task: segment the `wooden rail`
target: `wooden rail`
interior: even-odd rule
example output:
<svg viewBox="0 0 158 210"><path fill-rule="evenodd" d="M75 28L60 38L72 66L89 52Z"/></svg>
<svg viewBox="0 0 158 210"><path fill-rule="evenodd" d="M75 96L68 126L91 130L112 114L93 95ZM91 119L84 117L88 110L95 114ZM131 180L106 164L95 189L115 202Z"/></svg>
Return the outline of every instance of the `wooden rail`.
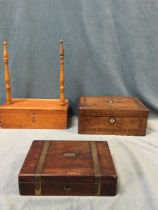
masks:
<svg viewBox="0 0 158 210"><path fill-rule="evenodd" d="M4 77L5 81L6 93L6 102L7 104L11 104L12 100L11 98L11 94L10 79L9 66L8 62L9 58L7 46L7 42L5 41L3 42L4 50L3 54L4 64Z"/></svg>
<svg viewBox="0 0 158 210"><path fill-rule="evenodd" d="M64 88L64 45L63 40L60 40L60 99L61 103L59 104L64 105L65 105L65 101Z"/></svg>

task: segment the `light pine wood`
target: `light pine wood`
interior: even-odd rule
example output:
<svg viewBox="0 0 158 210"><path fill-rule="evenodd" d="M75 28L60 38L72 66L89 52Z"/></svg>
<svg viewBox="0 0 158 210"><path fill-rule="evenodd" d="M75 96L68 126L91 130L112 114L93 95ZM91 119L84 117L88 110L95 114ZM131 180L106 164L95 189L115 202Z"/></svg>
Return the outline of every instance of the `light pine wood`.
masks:
<svg viewBox="0 0 158 210"><path fill-rule="evenodd" d="M7 104L11 104L12 100L11 99L11 94L10 79L9 66L8 62L9 58L7 46L7 42L5 41L3 42L4 50L4 55L3 53L4 59L4 75L6 90L6 102Z"/></svg>
<svg viewBox="0 0 158 210"><path fill-rule="evenodd" d="M65 99L65 105L63 106L60 105L60 100L58 99L33 99L23 98L18 99L14 98L12 100L12 104L3 104L0 108L0 119L1 117L0 126L2 128L20 128L41 129L66 129L67 127L67 123L68 111L69 101Z"/></svg>
<svg viewBox="0 0 158 210"><path fill-rule="evenodd" d="M64 88L64 45L63 40L60 40L60 95L61 105L64 105L65 103Z"/></svg>
<svg viewBox="0 0 158 210"><path fill-rule="evenodd" d="M66 98L65 101L65 105L63 106L60 105L60 99L49 99L27 98L12 98L12 104L5 104L1 105L0 110L16 110L17 113L19 109L20 110L33 110L31 109L38 110L45 110L45 111L49 110L53 111L54 110L60 110L58 111L67 110L68 108L69 102Z"/></svg>
<svg viewBox="0 0 158 210"><path fill-rule="evenodd" d="M42 99L20 98L11 98L10 77L9 72L8 57L7 42L3 42L4 48L4 69L5 73L6 93L6 103L0 106L0 128L19 128L52 129L63 129L67 128L67 123L69 103L69 100L65 99L64 92L64 52L63 41L60 41L60 98L56 99Z"/></svg>

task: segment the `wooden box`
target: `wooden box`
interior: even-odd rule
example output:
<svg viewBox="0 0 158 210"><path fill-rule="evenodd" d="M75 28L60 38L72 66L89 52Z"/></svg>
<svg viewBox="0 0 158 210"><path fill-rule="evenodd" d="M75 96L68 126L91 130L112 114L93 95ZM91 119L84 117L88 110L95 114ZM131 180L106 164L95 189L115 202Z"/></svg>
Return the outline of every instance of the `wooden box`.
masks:
<svg viewBox="0 0 158 210"><path fill-rule="evenodd" d="M78 125L78 132L82 134L93 134L122 135L126 135L143 136L146 134L146 130L148 114L149 110L143 105L141 101L134 97L127 97L103 96L97 97L93 96L85 97L80 98L79 116Z"/></svg>
<svg viewBox="0 0 158 210"><path fill-rule="evenodd" d="M44 129L42 128L49 129L63 129L67 128L68 105L68 100L65 100L65 102L64 106L60 106L60 100L56 99L27 99L25 98L15 99L16 98L12 99L12 103L8 105L6 104L2 105L0 108L0 127L5 128L21 128Z"/></svg>
<svg viewBox="0 0 158 210"><path fill-rule="evenodd" d="M107 195L112 196L116 194L117 176L113 162L107 142L83 141L34 141L31 146L21 169L19 173L19 191L21 195L98 195Z"/></svg>
<svg viewBox="0 0 158 210"><path fill-rule="evenodd" d="M63 42L61 39L60 44L60 99L42 99L20 98L11 98L10 78L8 60L8 55L7 44L8 43L4 42L4 77L6 85L6 102L0 106L0 128L35 128L42 129L40 128L49 129L63 129L67 128L67 123L69 103L68 99L65 99L64 92L64 49Z"/></svg>

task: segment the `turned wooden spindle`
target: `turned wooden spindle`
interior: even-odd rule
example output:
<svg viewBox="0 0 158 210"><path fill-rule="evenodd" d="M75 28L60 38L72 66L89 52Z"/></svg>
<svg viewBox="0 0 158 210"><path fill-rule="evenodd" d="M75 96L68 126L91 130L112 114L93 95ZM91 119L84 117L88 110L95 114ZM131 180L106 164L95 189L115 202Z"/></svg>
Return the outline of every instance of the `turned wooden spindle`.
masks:
<svg viewBox="0 0 158 210"><path fill-rule="evenodd" d="M7 42L5 41L3 42L4 50L4 55L3 53L4 59L4 75L6 90L6 102L7 104L11 104L12 100L11 99L11 94L10 79L9 67L8 63L9 55L8 56Z"/></svg>
<svg viewBox="0 0 158 210"><path fill-rule="evenodd" d="M61 105L65 105L65 101L64 90L64 47L63 40L60 40L60 103Z"/></svg>

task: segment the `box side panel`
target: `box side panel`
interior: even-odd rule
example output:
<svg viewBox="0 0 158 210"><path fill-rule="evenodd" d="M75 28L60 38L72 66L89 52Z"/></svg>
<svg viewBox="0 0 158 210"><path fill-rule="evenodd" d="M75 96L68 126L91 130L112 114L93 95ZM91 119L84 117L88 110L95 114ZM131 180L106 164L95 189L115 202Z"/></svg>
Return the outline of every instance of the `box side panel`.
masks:
<svg viewBox="0 0 158 210"><path fill-rule="evenodd" d="M114 180L117 176L113 160L111 154L109 147L107 142L97 142L97 147L99 160L101 171L102 178L101 176L101 182L105 182L109 179Z"/></svg>
<svg viewBox="0 0 158 210"><path fill-rule="evenodd" d="M1 122L0 124L2 128L22 128L41 129L63 129L67 128L67 113L64 114L66 115L47 115L49 114L45 115L44 114L38 115L30 113L31 114L27 114L23 113L25 114L1 114Z"/></svg>
<svg viewBox="0 0 158 210"><path fill-rule="evenodd" d="M98 184L86 183L63 183L51 184L47 183L42 185L42 194L47 195L96 195L97 189ZM86 188L85 186L86 184Z"/></svg>
<svg viewBox="0 0 158 210"><path fill-rule="evenodd" d="M131 117L133 118L127 117L129 118L110 117L79 117L78 126L78 132L84 134L95 134L122 135L127 135L144 136L146 133L147 118L137 118Z"/></svg>
<svg viewBox="0 0 158 210"><path fill-rule="evenodd" d="M41 185L41 196L45 196L43 195L49 196L54 195L54 196L58 195L63 196L96 196L98 191L98 184L92 183L56 183L58 184L52 183L45 183ZM21 195L36 195L35 191L35 187L34 183L19 183L19 191ZM111 188L112 184L106 184L104 183L101 187L101 194L99 195L115 195L115 194Z"/></svg>
<svg viewBox="0 0 158 210"><path fill-rule="evenodd" d="M42 184L42 187L41 196L49 196L54 195L54 196L58 195L63 196L104 196L112 196L116 195L117 191L116 190L116 182L114 179L113 181L109 181L106 183L101 184L101 188L100 195L97 194L98 190L98 184L86 183L77 184L67 183L60 183L54 184L48 183ZM19 193L22 195L36 195L35 192L35 187L34 183L19 183Z"/></svg>
<svg viewBox="0 0 158 210"><path fill-rule="evenodd" d="M97 142L97 147L99 160L100 164L101 172L101 184L100 195L111 195L111 196L116 194L117 182L117 175L114 164L109 147L107 142Z"/></svg>
<svg viewBox="0 0 158 210"><path fill-rule="evenodd" d="M20 195L35 195L35 184L33 183L27 183L19 182L19 191Z"/></svg>
<svg viewBox="0 0 158 210"><path fill-rule="evenodd" d="M117 193L117 179L116 178L112 180L108 180L108 181L101 184L101 191L100 195L105 196L115 196Z"/></svg>

